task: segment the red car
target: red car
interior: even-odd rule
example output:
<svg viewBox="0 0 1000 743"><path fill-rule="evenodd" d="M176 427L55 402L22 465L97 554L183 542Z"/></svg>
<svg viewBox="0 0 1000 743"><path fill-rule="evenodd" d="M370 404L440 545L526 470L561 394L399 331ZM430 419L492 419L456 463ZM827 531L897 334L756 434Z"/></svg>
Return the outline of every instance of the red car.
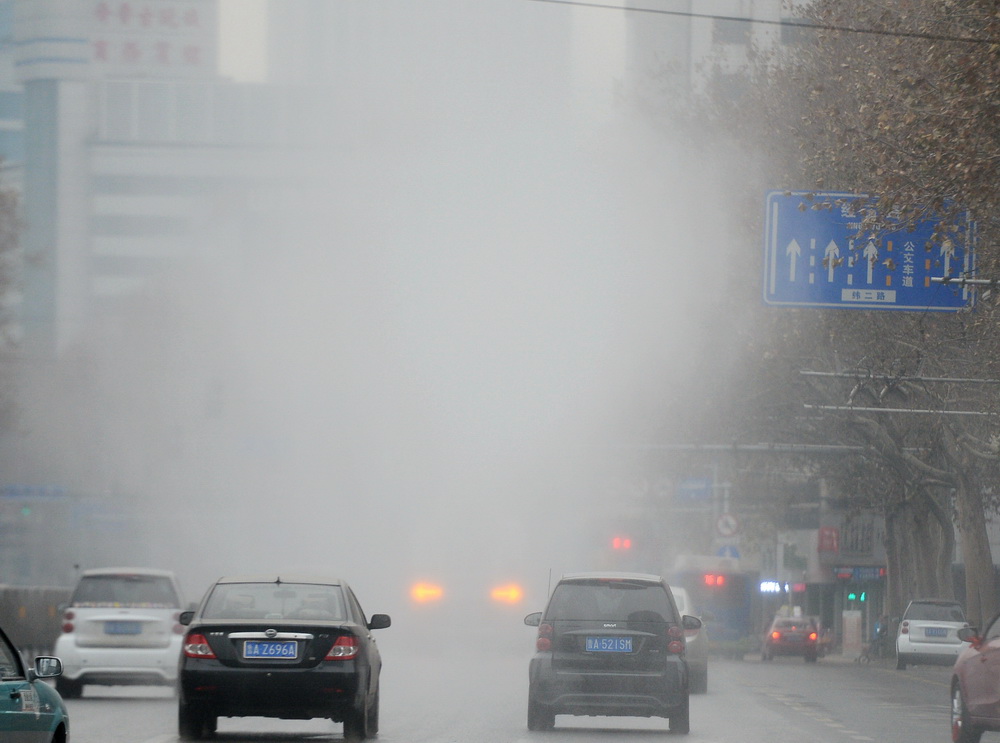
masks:
<svg viewBox="0 0 1000 743"><path fill-rule="evenodd" d="M775 617L763 640L762 653L762 660L771 661L775 655L790 655L804 657L806 662L814 662L822 655L821 630L818 620L814 617L806 616L802 617Z"/></svg>
<svg viewBox="0 0 1000 743"><path fill-rule="evenodd" d="M971 644L960 653L954 665L951 684L951 720L952 742L957 743L979 743L984 731L1000 731L1000 638L1000 615L992 620L983 634L973 627L966 627L958 630L958 638Z"/></svg>

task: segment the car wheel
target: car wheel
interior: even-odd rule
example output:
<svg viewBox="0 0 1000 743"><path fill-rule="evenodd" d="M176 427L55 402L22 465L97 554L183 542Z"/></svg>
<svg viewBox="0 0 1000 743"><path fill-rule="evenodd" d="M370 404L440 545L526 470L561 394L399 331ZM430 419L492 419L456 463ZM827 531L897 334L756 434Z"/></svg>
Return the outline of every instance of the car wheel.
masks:
<svg viewBox="0 0 1000 743"><path fill-rule="evenodd" d="M368 711L368 722L367 726L369 736L373 737L377 735L379 730L379 689L377 688L373 702L370 705Z"/></svg>
<svg viewBox="0 0 1000 743"><path fill-rule="evenodd" d="M369 713L367 700L363 709L359 710L351 710L345 718L343 724L343 731L345 740L353 742L358 741L363 741L369 737L369 730L368 726L369 718Z"/></svg>
<svg viewBox="0 0 1000 743"><path fill-rule="evenodd" d="M984 731L972 725L969 720L969 714L962 695L960 686L957 680L952 684L951 717L951 738L954 743L979 743Z"/></svg>
<svg viewBox="0 0 1000 743"><path fill-rule="evenodd" d="M178 707L178 727L179 737L183 740L201 740L206 731L206 717L202 710L193 705L180 701Z"/></svg>
<svg viewBox="0 0 1000 743"><path fill-rule="evenodd" d="M65 699L74 699L78 698L82 695L83 685L82 681L60 677L56 677L56 689L60 695Z"/></svg>
<svg viewBox="0 0 1000 743"><path fill-rule="evenodd" d="M907 667L907 663L902 656L897 656L896 670L905 670Z"/></svg>
<svg viewBox="0 0 1000 743"><path fill-rule="evenodd" d="M818 655L814 653L805 655L805 662L810 663L815 663L818 659Z"/></svg>
<svg viewBox="0 0 1000 743"><path fill-rule="evenodd" d="M682 706L675 713L670 715L669 720L669 731L674 734L687 734L690 732L689 709L689 698L686 697Z"/></svg>
<svg viewBox="0 0 1000 743"><path fill-rule="evenodd" d="M691 693L704 694L708 692L708 675L707 671L692 673L690 677L690 689Z"/></svg>
<svg viewBox="0 0 1000 743"><path fill-rule="evenodd" d="M529 731L544 731L554 729L555 715L551 708L540 703L529 693L527 723Z"/></svg>

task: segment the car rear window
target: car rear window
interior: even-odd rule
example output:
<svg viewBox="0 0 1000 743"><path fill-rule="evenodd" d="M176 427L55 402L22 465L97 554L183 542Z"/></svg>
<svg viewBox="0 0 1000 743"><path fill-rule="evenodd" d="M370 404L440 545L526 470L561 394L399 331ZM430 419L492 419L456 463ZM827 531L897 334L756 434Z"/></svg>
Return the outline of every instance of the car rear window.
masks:
<svg viewBox="0 0 1000 743"><path fill-rule="evenodd" d="M805 628L815 626L815 622L807 619L783 619L781 620L775 620L773 624L773 629L792 629Z"/></svg>
<svg viewBox="0 0 1000 743"><path fill-rule="evenodd" d="M180 607L180 601L172 582L168 577L131 574L114 575L84 576L77 585L71 600L72 605L78 607L172 608Z"/></svg>
<svg viewBox="0 0 1000 743"><path fill-rule="evenodd" d="M202 613L202 619L292 619L334 621L344 621L347 617L342 589L338 586L314 584L280 583L264 583L237 583L216 585L208 599Z"/></svg>
<svg viewBox="0 0 1000 743"><path fill-rule="evenodd" d="M676 622L676 617L663 587L658 585L620 580L573 582L561 583L556 586L546 611L546 619L551 621L564 620L635 621L661 621Z"/></svg>
<svg viewBox="0 0 1000 743"><path fill-rule="evenodd" d="M915 602L910 604L903 618L907 620L921 620L955 622L966 622L964 612L959 604L923 602Z"/></svg>

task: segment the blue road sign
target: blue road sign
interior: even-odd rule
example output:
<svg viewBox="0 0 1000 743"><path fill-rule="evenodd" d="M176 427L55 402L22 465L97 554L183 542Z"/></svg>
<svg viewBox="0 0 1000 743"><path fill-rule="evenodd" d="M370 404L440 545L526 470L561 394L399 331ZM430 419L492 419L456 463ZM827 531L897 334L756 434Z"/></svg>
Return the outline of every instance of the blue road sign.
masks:
<svg viewBox="0 0 1000 743"><path fill-rule="evenodd" d="M677 500L687 502L704 502L710 500L712 495L712 484L710 480L706 478L686 478L677 484L676 496Z"/></svg>
<svg viewBox="0 0 1000 743"><path fill-rule="evenodd" d="M740 558L740 553L737 547L733 545L723 545L716 552L717 556L738 559Z"/></svg>
<svg viewBox="0 0 1000 743"><path fill-rule="evenodd" d="M968 286L935 282L930 279L945 277L972 277L974 269L974 252L966 240L971 242L974 226L968 219L954 240L932 243L934 221L919 222L912 231L904 228L880 234L879 239L858 239L862 216L854 211L854 204L865 201L866 196L856 194L772 191L767 194L766 205L763 298L767 305L786 306L925 311L956 311L969 307L974 295Z"/></svg>

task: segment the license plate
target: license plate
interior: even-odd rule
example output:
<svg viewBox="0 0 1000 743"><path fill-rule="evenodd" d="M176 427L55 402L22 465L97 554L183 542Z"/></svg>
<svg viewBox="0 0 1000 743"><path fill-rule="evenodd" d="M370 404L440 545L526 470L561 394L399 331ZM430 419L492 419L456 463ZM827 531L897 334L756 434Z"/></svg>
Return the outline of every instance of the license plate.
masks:
<svg viewBox="0 0 1000 743"><path fill-rule="evenodd" d="M925 636L932 637L946 637L949 631L945 628L931 627L925 627Z"/></svg>
<svg viewBox="0 0 1000 743"><path fill-rule="evenodd" d="M141 623L132 621L106 621L104 624L104 633L116 635L134 635L141 634Z"/></svg>
<svg viewBox="0 0 1000 743"><path fill-rule="evenodd" d="M633 646L633 637L586 637L586 650L589 652L617 652L628 653L632 652Z"/></svg>
<svg viewBox="0 0 1000 743"><path fill-rule="evenodd" d="M248 640L244 642L243 651L243 657L250 659L271 658L294 659L297 657L297 641L264 641Z"/></svg>

